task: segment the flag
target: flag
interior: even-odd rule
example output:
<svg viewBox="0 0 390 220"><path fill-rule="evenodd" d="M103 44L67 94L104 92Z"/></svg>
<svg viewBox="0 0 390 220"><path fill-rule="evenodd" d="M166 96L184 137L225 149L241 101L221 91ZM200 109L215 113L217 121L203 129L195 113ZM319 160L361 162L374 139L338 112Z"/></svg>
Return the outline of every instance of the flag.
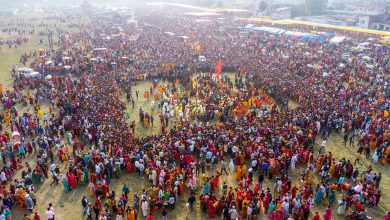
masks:
<svg viewBox="0 0 390 220"><path fill-rule="evenodd" d="M199 44L197 45L196 45L194 49L196 53L200 53L201 51L201 45Z"/></svg>
<svg viewBox="0 0 390 220"><path fill-rule="evenodd" d="M216 77L219 77L220 73L221 75L222 69L222 60L219 60L216 65L215 70L216 73Z"/></svg>
<svg viewBox="0 0 390 220"><path fill-rule="evenodd" d="M386 110L384 110L384 116L385 118L389 117L389 112Z"/></svg>

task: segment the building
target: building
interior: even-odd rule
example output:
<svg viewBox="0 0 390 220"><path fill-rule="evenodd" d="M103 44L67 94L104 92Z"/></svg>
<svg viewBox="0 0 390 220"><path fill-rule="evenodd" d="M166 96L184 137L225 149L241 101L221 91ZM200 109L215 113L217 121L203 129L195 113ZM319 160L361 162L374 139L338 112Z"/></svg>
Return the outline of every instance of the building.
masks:
<svg viewBox="0 0 390 220"><path fill-rule="evenodd" d="M288 19L292 17L291 14L292 16L292 7L280 7L282 8L278 8L273 11L275 12L271 14L271 17L274 19Z"/></svg>
<svg viewBox="0 0 390 220"><path fill-rule="evenodd" d="M385 12L374 15L361 15L358 17L358 21L357 26L364 28L380 30L386 31L390 31L390 6L387 6L384 11Z"/></svg>

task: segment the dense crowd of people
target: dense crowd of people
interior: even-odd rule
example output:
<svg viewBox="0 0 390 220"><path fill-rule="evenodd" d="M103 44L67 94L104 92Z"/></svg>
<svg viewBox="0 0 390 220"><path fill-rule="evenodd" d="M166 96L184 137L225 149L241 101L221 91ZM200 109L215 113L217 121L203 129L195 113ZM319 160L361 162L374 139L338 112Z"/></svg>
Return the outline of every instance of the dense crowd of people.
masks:
<svg viewBox="0 0 390 220"><path fill-rule="evenodd" d="M62 184L65 193L80 186L88 189L93 202L84 197L82 201L83 211L87 219L136 219L138 215L151 220L156 212L161 213L162 219L167 219L168 213L184 197L191 213L197 207L211 219L221 215L225 220L252 219L265 214L269 219L308 219L312 208L319 205L326 206L324 213L312 213L312 218L330 220L337 214L351 218L369 219L367 210L379 205L382 192L380 188L382 175L371 166L361 169L361 153L371 163L387 164L390 160L389 115L389 79L385 76L390 70L389 47L373 43L365 44L364 57L352 49L366 41L368 36L358 35L338 44L323 42L298 42L282 37L252 32L243 32L242 28L233 28L216 21L205 23L190 17L179 17L173 12L168 15L137 15L137 24L118 24L100 19L84 26L76 33L57 32L60 49L46 53L43 60L38 53L30 66L42 73L46 72L45 62L50 58L56 66L60 64L70 65L70 72L79 76L76 80L67 73L49 78L19 78L16 73L14 88L2 92L4 131L1 136L3 167L1 172L2 216L9 218L15 205L33 212L36 201L36 186L51 178L51 184ZM153 80L153 86L144 90L143 99L149 101L151 106L150 114L139 108L140 123L128 122L124 111L128 106L119 99L123 95L133 107L140 95L138 90L134 98L133 86L139 80ZM135 173L151 182L151 188L131 195L127 184L119 193L109 189L112 178L121 178L122 172ZM356 153L356 161L351 161L329 152L327 141L330 135L337 136ZM161 133L140 138L135 133L135 126L152 127L155 119L161 123ZM216 76L213 69L220 60L223 64L223 71L235 72L234 80L224 75ZM21 115L14 105L25 100L30 109ZM35 165L25 162L25 155L36 153ZM235 177L236 184L220 180L224 174ZM49 206L45 214L48 219L54 219L54 208ZM294 109L287 106L288 100L295 100L300 106ZM45 113L40 106L46 102L49 106L49 112ZM15 170L22 170L21 178L14 176ZM35 220L44 213L35 213L31 218ZM321 142L319 149L315 149L315 141ZM296 176L298 165L303 172ZM319 177L319 181L312 180L314 175ZM200 54L207 59L199 59Z"/></svg>

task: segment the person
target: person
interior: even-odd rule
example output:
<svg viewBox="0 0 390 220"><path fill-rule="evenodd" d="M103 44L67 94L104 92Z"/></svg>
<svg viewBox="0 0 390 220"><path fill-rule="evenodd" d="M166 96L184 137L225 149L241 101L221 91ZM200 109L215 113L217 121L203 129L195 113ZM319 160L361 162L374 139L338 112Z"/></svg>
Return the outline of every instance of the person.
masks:
<svg viewBox="0 0 390 220"><path fill-rule="evenodd" d="M365 150L365 154L367 161L370 157L370 150L371 152L370 147L366 147Z"/></svg>
<svg viewBox="0 0 390 220"><path fill-rule="evenodd" d="M51 208L52 207L48 207L46 212L46 216L47 220L54 220L55 213L54 212Z"/></svg>
<svg viewBox="0 0 390 220"><path fill-rule="evenodd" d="M341 190L341 187L345 179L345 178L342 174L338 180L337 184L338 184L337 190Z"/></svg>
<svg viewBox="0 0 390 220"><path fill-rule="evenodd" d="M100 201L99 203L100 200L96 200L99 202L95 202L93 208L94 214L95 212L96 219L98 219L101 207L100 205Z"/></svg>
<svg viewBox="0 0 390 220"><path fill-rule="evenodd" d="M321 219L319 214L317 211L313 218L313 220L320 220Z"/></svg>
<svg viewBox="0 0 390 220"><path fill-rule="evenodd" d="M233 207L229 210L229 214L230 218L231 219L235 220L238 216L237 209L236 211L235 206L231 206Z"/></svg>
<svg viewBox="0 0 390 220"><path fill-rule="evenodd" d="M384 220L390 220L390 211L387 211L384 217Z"/></svg>
<svg viewBox="0 0 390 220"><path fill-rule="evenodd" d="M87 212L88 204L88 202L85 196L83 196L81 203L82 203L83 210L83 214L84 216Z"/></svg>
<svg viewBox="0 0 390 220"><path fill-rule="evenodd" d="M147 220L154 220L154 218L152 214L153 213L149 213L149 214L146 219Z"/></svg>
<svg viewBox="0 0 390 220"><path fill-rule="evenodd" d="M334 189L331 189L331 190L328 197L329 203L331 206L336 200L336 193Z"/></svg>
<svg viewBox="0 0 390 220"><path fill-rule="evenodd" d="M382 175L380 171L377 177L376 175L375 182L375 188L379 188L380 183L382 178Z"/></svg>
<svg viewBox="0 0 390 220"><path fill-rule="evenodd" d="M128 207L126 212L127 214L127 220L135 220L135 213L132 207Z"/></svg>
<svg viewBox="0 0 390 220"><path fill-rule="evenodd" d="M87 220L92 220L92 204L90 203L89 202L86 208L86 212L85 213L87 217Z"/></svg>
<svg viewBox="0 0 390 220"><path fill-rule="evenodd" d="M220 172L222 176L223 172L224 170L227 176L228 174L226 167L227 166L225 161L223 157L221 160L221 168Z"/></svg>
<svg viewBox="0 0 390 220"><path fill-rule="evenodd" d="M189 208L192 213L193 211L193 206L195 201L195 197L193 193L192 192L189 198L188 197Z"/></svg>
<svg viewBox="0 0 390 220"><path fill-rule="evenodd" d="M324 220L331 220L332 219L333 211L332 213L332 208L333 207L329 206L328 207L325 211L324 216Z"/></svg>
<svg viewBox="0 0 390 220"><path fill-rule="evenodd" d="M59 182L58 174L54 171L52 174L53 180L50 184L50 186L55 183L56 183L58 186Z"/></svg>
<svg viewBox="0 0 390 220"><path fill-rule="evenodd" d="M359 213L360 219L361 220L368 220L368 218L367 213L365 209L364 209Z"/></svg>
<svg viewBox="0 0 390 220"><path fill-rule="evenodd" d="M345 199L343 199L339 201L338 205L337 214L339 215L343 215L345 214L346 204Z"/></svg>
<svg viewBox="0 0 390 220"><path fill-rule="evenodd" d="M32 212L32 211L34 207L34 202L30 196L30 194L26 194L25 197L25 201L27 210L31 212Z"/></svg>
<svg viewBox="0 0 390 220"><path fill-rule="evenodd" d="M141 202L141 207L144 218L146 218L148 215L148 203L144 198Z"/></svg>
<svg viewBox="0 0 390 220"><path fill-rule="evenodd" d="M264 180L264 176L263 171L260 171L258 178L258 182L260 189L262 188L262 184Z"/></svg>
<svg viewBox="0 0 390 220"><path fill-rule="evenodd" d="M164 208L163 207L162 214L162 220L167 220L168 219L167 216L167 210Z"/></svg>
<svg viewBox="0 0 390 220"><path fill-rule="evenodd" d="M67 178L65 177L63 177L63 184L64 190L65 192L69 192L70 190L69 184Z"/></svg>
<svg viewBox="0 0 390 220"><path fill-rule="evenodd" d="M362 163L360 161L361 155L362 154L358 151L356 155L356 158L354 164L355 166L357 162L359 164L362 166Z"/></svg>
<svg viewBox="0 0 390 220"><path fill-rule="evenodd" d="M127 199L128 197L129 189L127 185L125 184L122 189L122 193L124 194Z"/></svg>
<svg viewBox="0 0 390 220"><path fill-rule="evenodd" d="M36 211L33 218L33 220L41 220L40 216Z"/></svg>

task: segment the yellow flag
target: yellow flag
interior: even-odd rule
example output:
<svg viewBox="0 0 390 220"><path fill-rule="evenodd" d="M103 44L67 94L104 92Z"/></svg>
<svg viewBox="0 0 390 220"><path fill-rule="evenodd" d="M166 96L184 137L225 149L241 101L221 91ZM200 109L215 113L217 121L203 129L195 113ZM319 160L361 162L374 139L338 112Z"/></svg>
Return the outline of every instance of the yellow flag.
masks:
<svg viewBox="0 0 390 220"><path fill-rule="evenodd" d="M384 110L384 117L387 118L388 118L389 114L390 113L386 110Z"/></svg>

